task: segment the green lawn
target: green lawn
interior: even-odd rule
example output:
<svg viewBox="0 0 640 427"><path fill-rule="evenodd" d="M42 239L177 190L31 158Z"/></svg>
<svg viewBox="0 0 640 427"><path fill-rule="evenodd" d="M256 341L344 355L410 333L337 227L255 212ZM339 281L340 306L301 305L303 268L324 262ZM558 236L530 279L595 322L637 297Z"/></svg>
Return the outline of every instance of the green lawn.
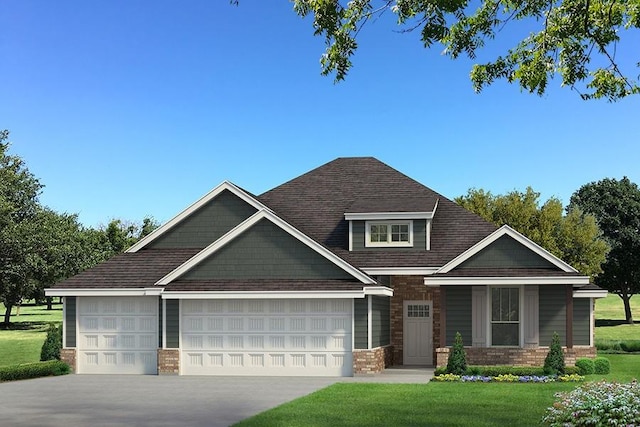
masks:
<svg viewBox="0 0 640 427"><path fill-rule="evenodd" d="M596 300L595 311L596 324L595 335L595 340L640 340L640 295L634 295L631 299L631 309L634 316L635 324L631 325L625 322L623 302L617 295L610 294L605 298Z"/></svg>
<svg viewBox="0 0 640 427"><path fill-rule="evenodd" d="M509 383L443 383L431 382L427 384L385 384L339 383L257 415L235 425L236 427L273 426L291 427L300 426L415 426L527 426L538 425L547 407L552 406L555 392L572 390L577 384L565 383L531 384ZM592 375L587 378L592 381L603 379L626 381L640 377L640 355L607 355L612 365L612 373L608 375Z"/></svg>
<svg viewBox="0 0 640 427"><path fill-rule="evenodd" d="M0 329L0 366L24 363L36 362L39 361L41 348L46 336L46 331L50 322L51 323L61 324L62 320L62 304L54 304L51 311L46 310L46 306L38 306L27 304L20 307L20 315L16 315L16 307L12 311L11 322L12 324L9 330ZM0 304L0 313L4 314L5 309L4 305Z"/></svg>

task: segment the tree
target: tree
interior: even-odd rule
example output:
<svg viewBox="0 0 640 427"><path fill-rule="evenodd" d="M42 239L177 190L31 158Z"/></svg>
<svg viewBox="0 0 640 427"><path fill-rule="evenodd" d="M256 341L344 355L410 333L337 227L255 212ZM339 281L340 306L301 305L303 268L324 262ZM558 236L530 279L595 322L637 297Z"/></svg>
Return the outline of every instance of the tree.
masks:
<svg viewBox="0 0 640 427"><path fill-rule="evenodd" d="M622 300L624 305L626 321L632 324L633 320L630 304L630 297L640 292L640 189L626 177L619 180L606 178L600 181L585 184L573 194L570 200L570 206L577 207L595 216L606 240L612 248L606 260L602 267L603 273L597 277L595 283L619 296Z"/></svg>
<svg viewBox="0 0 640 427"><path fill-rule="evenodd" d="M629 48L636 56L635 43L625 47L621 42L621 35L626 29L631 34L640 27L640 0L585 0L517 1L479 0L473 3L468 0L439 0L435 1L399 0L375 2L371 0L357 0L346 2L335 0L293 0L295 12L302 17L313 15L314 35L324 37L327 51L321 56L322 75L334 73L336 81L344 80L352 65L351 59L358 46L356 39L366 24L386 13L395 14L403 32L420 31L421 39L427 49L437 43L444 45L444 53L454 59L464 54L473 60L487 41L498 38L511 42L515 38L504 27L520 31L528 35L487 63L473 65L471 78L474 89L478 92L498 79L516 83L524 90L541 95L545 92L550 79L559 74L562 84L576 90L584 100L602 98L614 101L640 92L639 81L632 70L640 65L637 60L627 64L620 61L623 48Z"/></svg>
<svg viewBox="0 0 640 427"><path fill-rule="evenodd" d="M564 355L558 333L554 332L547 356L545 357L544 366L544 371L546 374L557 375L564 374L565 370L565 364Z"/></svg>
<svg viewBox="0 0 640 427"><path fill-rule="evenodd" d="M464 375L467 369L466 354L464 347L462 336L459 332L456 332L453 346L449 355L447 365L446 372L457 375Z"/></svg>
<svg viewBox="0 0 640 427"><path fill-rule="evenodd" d="M119 219L114 219L109 222L107 226L102 228L102 234L103 232L112 255L123 252L138 241L160 226L152 217L146 216L141 223L132 222Z"/></svg>
<svg viewBox="0 0 640 427"><path fill-rule="evenodd" d="M470 189L466 195L454 199L457 203L498 226L508 225L571 265L583 274L593 277L602 271L600 265L604 262L608 247L602 237L594 216L583 213L580 209L572 207L563 216L563 206L559 199L552 197L540 206L539 200L540 195L529 186L524 193L513 191L506 194L496 196L481 189Z"/></svg>

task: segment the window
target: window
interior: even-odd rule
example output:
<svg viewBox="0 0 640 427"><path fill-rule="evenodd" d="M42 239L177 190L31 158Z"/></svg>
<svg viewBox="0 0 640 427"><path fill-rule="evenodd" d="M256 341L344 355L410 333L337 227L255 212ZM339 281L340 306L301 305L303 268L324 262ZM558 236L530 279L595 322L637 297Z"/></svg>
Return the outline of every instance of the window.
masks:
<svg viewBox="0 0 640 427"><path fill-rule="evenodd" d="M491 329L492 345L497 346L520 346L520 326L519 319L520 305L519 288L506 288L501 287L497 288L491 288Z"/></svg>
<svg viewBox="0 0 640 427"><path fill-rule="evenodd" d="M412 221L407 221L403 222L366 222L366 240L365 242L367 247L378 246L412 246Z"/></svg>
<svg viewBox="0 0 640 427"><path fill-rule="evenodd" d="M407 317L411 318L414 317L425 318L429 317L430 313L429 306L428 304L421 304L417 305L409 304L407 307Z"/></svg>

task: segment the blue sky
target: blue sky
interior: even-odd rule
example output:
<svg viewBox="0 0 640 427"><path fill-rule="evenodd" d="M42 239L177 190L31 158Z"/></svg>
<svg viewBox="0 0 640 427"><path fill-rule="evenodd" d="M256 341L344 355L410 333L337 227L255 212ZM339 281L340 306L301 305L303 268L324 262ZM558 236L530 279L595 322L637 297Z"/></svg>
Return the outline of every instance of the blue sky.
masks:
<svg viewBox="0 0 640 427"><path fill-rule="evenodd" d="M521 92L518 87L501 82L475 95L468 77L472 62L466 59L452 60L440 54L441 46L425 51L416 34L400 34L389 16L364 28L353 69L345 82L335 85L332 78L320 76L319 58L324 48L322 39L313 36L311 20L298 18L288 1L243 0L237 8L224 0L210 1L4 0L0 9L0 128L11 130L12 153L21 156L46 187L40 201L59 211L78 213L85 225L96 226L116 217L139 222L146 214L164 222L225 179L258 194L340 156L374 156L451 199L476 186L499 194L532 186L545 200L553 195L568 203L570 195L583 184L604 178L625 176L640 184L640 150L639 137L640 96L615 103L585 102L555 79L544 98Z"/></svg>

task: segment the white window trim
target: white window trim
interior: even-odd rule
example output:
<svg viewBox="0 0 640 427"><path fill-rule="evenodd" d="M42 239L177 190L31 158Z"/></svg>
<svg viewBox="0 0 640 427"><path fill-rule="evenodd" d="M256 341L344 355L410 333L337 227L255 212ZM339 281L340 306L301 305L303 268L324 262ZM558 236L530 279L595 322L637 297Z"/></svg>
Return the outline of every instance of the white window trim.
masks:
<svg viewBox="0 0 640 427"><path fill-rule="evenodd" d="M365 247L413 247L413 220L390 220L388 221L365 221ZM391 225L408 225L408 234L409 242L393 242L389 241L385 242L371 242L370 235L370 229L372 225L388 225L388 234L391 234Z"/></svg>
<svg viewBox="0 0 640 427"><path fill-rule="evenodd" d="M520 285L500 285L498 286L487 286L487 317L486 321L487 333L487 347L504 348L524 348L524 321L523 317L524 301L524 286ZM518 315L519 319L518 321L519 327L519 343L517 346L509 345L493 345L492 328L492 298L491 291L496 288L519 288L519 305L518 309L519 311Z"/></svg>

